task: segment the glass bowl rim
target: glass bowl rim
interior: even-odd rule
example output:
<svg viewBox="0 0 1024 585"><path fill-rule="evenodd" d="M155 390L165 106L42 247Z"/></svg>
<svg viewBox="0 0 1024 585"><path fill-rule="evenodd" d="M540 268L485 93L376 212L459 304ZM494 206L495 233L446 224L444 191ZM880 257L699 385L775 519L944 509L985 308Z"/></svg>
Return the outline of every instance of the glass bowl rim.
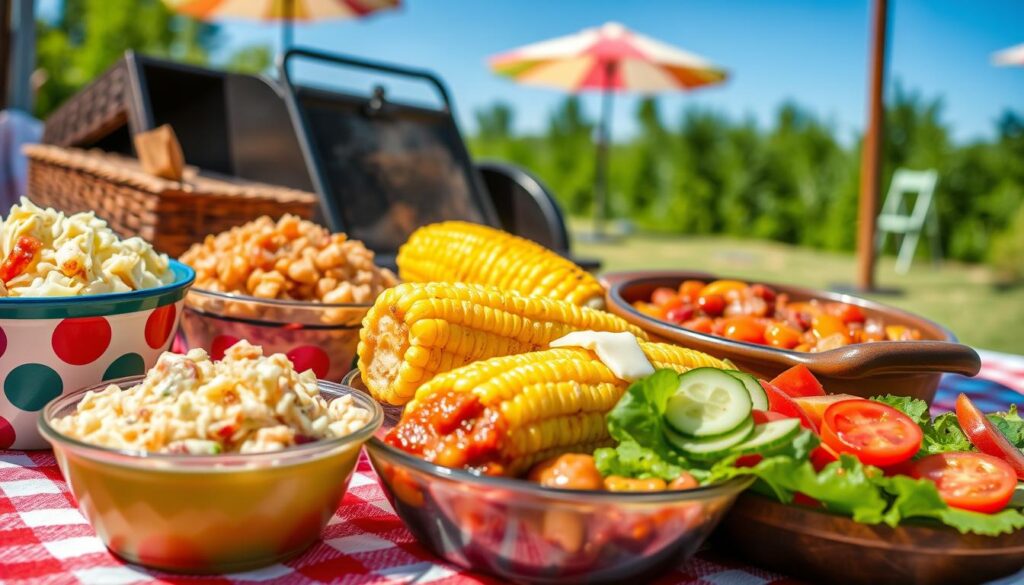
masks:
<svg viewBox="0 0 1024 585"><path fill-rule="evenodd" d="M201 297L206 296L228 302L242 302L260 305L266 305L297 309L370 309L375 303L325 303L317 301L302 301L286 299L265 299L252 296L219 291L213 291L192 286L186 295L186 306L189 306L188 296L194 294Z"/></svg>
<svg viewBox="0 0 1024 585"><path fill-rule="evenodd" d="M377 402L364 393L352 387L324 380L316 380L320 393L329 395L332 400L348 395L352 395L357 405L370 411L371 418L366 425L353 433L340 437L313 441L280 450L249 453L225 453L210 455L173 454L108 447L89 443L68 436L56 430L49 422L54 411L79 402L87 392L101 390L113 384L122 387L142 381L145 375L138 375L113 379L57 397L45 405L39 415L37 425L43 437L55 444L64 447L70 447L89 456L110 457L117 458L117 463L135 466L157 463L182 464L180 468L167 471L238 471L238 467L222 465L229 461L235 463L255 463L274 460L283 465L328 452L350 444L361 445L377 431L384 419L383 410Z"/></svg>
<svg viewBox="0 0 1024 585"><path fill-rule="evenodd" d="M152 296L158 296L182 289L190 289L196 278L196 271L190 266L174 259L169 259L168 268L175 276L173 281L156 287L120 292L113 292L90 295L46 297L0 297L0 306L7 305L83 305L148 298Z"/></svg>
<svg viewBox="0 0 1024 585"><path fill-rule="evenodd" d="M471 487L475 489L487 488L513 491L547 499L575 501L585 503L603 503L634 504L643 503L660 504L681 503L739 494L755 481L753 477L745 476L734 477L722 482L685 490L667 490L659 492L612 492L608 491L548 488L524 479L473 474L465 470L445 467L427 461L386 444L374 435L365 444L368 454L380 453L385 457L396 461L400 467L410 467L433 478Z"/></svg>

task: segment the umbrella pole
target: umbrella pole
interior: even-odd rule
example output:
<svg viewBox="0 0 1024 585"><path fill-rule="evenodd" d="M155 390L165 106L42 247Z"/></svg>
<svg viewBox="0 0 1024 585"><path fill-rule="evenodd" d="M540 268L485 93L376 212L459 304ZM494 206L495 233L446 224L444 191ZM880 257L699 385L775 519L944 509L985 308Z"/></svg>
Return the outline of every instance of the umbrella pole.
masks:
<svg viewBox="0 0 1024 585"><path fill-rule="evenodd" d="M871 291L875 289L875 264L877 251L875 245L876 220L881 176L881 150L884 126L884 106L883 101L887 19L888 14L887 0L874 0L870 73L869 84L867 127L863 142L860 180L861 184L859 205L857 249L858 263L857 286L860 291Z"/></svg>
<svg viewBox="0 0 1024 585"><path fill-rule="evenodd" d="M293 43L294 9L294 0L283 0L282 30L281 41L281 53L283 54L289 50Z"/></svg>
<svg viewBox="0 0 1024 585"><path fill-rule="evenodd" d="M602 239L605 234L605 225L608 203L608 172L611 131L611 121L613 101L613 93L610 88L614 64L610 63L607 67L606 85L602 93L602 101L596 153L595 186L594 234L596 239Z"/></svg>

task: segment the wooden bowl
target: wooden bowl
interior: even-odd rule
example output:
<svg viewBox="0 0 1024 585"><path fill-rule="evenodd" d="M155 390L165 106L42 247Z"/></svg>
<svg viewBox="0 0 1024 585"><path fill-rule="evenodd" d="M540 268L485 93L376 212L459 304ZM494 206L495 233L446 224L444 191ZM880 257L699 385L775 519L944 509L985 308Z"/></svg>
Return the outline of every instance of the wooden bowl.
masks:
<svg viewBox="0 0 1024 585"><path fill-rule="evenodd" d="M1009 575L1024 569L1024 530L996 537L960 533L949 527L924 525L902 525L896 528L858 523L849 518L798 506L786 505L749 492L740 497L717 531L723 549L732 551L755 564L815 583L828 583L858 585L952 585L981 583Z"/></svg>
<svg viewBox="0 0 1024 585"><path fill-rule="evenodd" d="M902 325L918 329L925 339L913 341L859 343L819 353L799 352L732 340L689 330L643 314L632 307L632 301L649 300L652 290L662 286L676 288L682 281L691 279L707 281L724 278L700 272L678 271L615 272L601 277L607 291L606 302L609 310L643 329L654 337L699 350L719 358L731 360L740 369L768 379L797 364L804 364L815 374L830 393L845 393L866 397L887 394L910 396L931 403L943 372L973 376L980 370L980 358L972 348L958 343L952 332L931 321L883 304L849 295L772 283L763 283L797 301L816 299L858 305L867 316L880 318L887 324Z"/></svg>

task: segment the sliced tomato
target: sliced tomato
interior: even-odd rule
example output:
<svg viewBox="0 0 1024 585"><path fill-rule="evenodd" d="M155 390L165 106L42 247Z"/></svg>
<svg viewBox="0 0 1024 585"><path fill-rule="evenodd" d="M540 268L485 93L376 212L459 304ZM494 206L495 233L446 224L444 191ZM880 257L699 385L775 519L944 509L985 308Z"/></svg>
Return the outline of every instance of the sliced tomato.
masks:
<svg viewBox="0 0 1024 585"><path fill-rule="evenodd" d="M820 427L824 412L831 404L845 400L860 400L860 397L847 394L832 394L834 395L814 396L802 396L792 397L793 401L800 407L815 424Z"/></svg>
<svg viewBox="0 0 1024 585"><path fill-rule="evenodd" d="M958 423L973 445L981 452L997 457L1008 463L1019 479L1024 480L1024 454L1011 443L988 419L966 395L961 392L956 403L956 412Z"/></svg>
<svg viewBox="0 0 1024 585"><path fill-rule="evenodd" d="M799 364L788 369L780 374L770 382L790 397L805 396L825 396L824 388L806 366Z"/></svg>
<svg viewBox="0 0 1024 585"><path fill-rule="evenodd" d="M801 420L801 425L810 430L817 432L817 427L814 423L793 399L770 383L762 379L759 382L767 394L769 402L769 411L783 415L788 418L797 418Z"/></svg>
<svg viewBox="0 0 1024 585"><path fill-rule="evenodd" d="M839 401L825 409L821 427L822 441L838 453L846 453L856 456L862 463L883 467L891 466L909 459L920 450L923 438L922 430L915 422L904 414L886 405L865 399Z"/></svg>
<svg viewBox="0 0 1024 585"><path fill-rule="evenodd" d="M753 420L755 424L763 424L769 422L791 418L795 418L777 412L752 409L751 414Z"/></svg>
<svg viewBox="0 0 1024 585"><path fill-rule="evenodd" d="M1003 509L1011 499L1017 484L1017 477L1010 465L1000 458L982 453L957 452L930 455L921 459L914 464L911 471L912 476L919 479L926 479L935 483L941 497L949 506L984 513L993 513Z"/></svg>

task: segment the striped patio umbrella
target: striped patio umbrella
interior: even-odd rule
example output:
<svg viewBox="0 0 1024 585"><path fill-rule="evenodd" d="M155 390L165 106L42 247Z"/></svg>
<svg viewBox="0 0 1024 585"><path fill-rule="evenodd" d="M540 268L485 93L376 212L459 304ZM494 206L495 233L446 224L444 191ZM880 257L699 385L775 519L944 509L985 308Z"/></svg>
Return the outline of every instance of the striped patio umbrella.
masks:
<svg viewBox="0 0 1024 585"><path fill-rule="evenodd" d="M164 0L167 5L177 12L197 19L210 21L229 18L240 18L267 21L280 21L282 25L282 53L292 44L293 26L295 21L304 22L331 19L348 19L361 18L381 10L395 8L400 5L400 0Z"/></svg>
<svg viewBox="0 0 1024 585"><path fill-rule="evenodd" d="M993 64L1000 66L1024 66L1024 43L999 51L993 54L992 58Z"/></svg>
<svg viewBox="0 0 1024 585"><path fill-rule="evenodd" d="M574 34L529 45L492 57L489 61L493 71L521 83L552 87L572 92L597 90L603 93L600 129L597 139L597 164L595 176L595 231L602 234L607 196L607 146L610 136L610 123L613 93L626 91L648 94L657 92L687 90L723 82L727 77L727 73L702 57L634 32L617 23L608 23L600 27L586 29Z"/></svg>

